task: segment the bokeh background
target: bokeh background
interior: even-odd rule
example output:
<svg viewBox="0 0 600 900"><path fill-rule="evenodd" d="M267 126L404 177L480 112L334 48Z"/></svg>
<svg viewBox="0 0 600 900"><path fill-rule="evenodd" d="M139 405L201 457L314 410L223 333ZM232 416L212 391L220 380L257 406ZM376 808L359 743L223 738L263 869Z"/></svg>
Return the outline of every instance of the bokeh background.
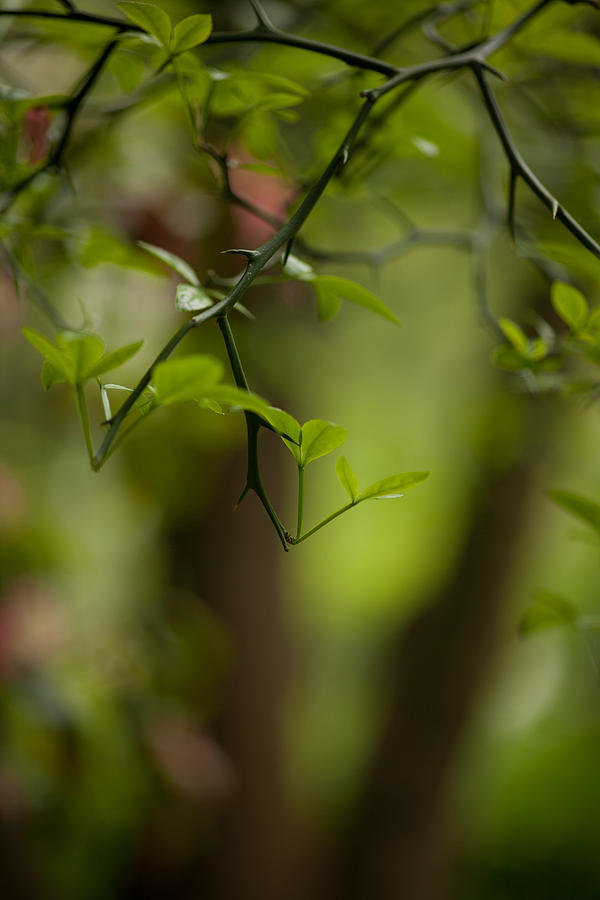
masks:
<svg viewBox="0 0 600 900"><path fill-rule="evenodd" d="M20 335L24 324L53 335L47 300L69 326L99 332L110 348L144 338L143 352L119 372L118 381L132 385L183 320L173 304L177 278L135 247L140 239L176 252L202 274L235 275L240 261L217 254L224 247L258 246L271 231L258 219L223 199L211 160L193 149L180 96L168 72L154 78L150 51L133 41L115 56L90 98L66 155L67 176L44 175L13 206L0 234L19 278L6 262L0 286L0 883L6 900L153 898L267 900L321 899L582 900L600 897L599 688L594 645L574 630L558 629L520 638L518 621L539 590L552 590L591 614L598 612L599 550L544 493L554 487L600 496L598 409L578 397L537 392L490 362L498 339L484 327L483 294L493 316L512 316L528 330L540 315L552 322L548 275L576 281L595 302L599 267L520 185L515 248L504 225L507 166L469 75L433 79L368 129L344 175L333 183L302 233L308 248L331 252L318 270L355 279L376 292L402 320L400 329L348 303L332 322L320 323L310 287L289 283L252 289L246 299L257 320L231 320L253 389L302 419L332 419L350 431L344 450L363 484L395 472L428 469L431 478L399 502L364 504L286 554L253 495L233 511L246 471L243 416L217 416L190 403L154 412L97 475L89 467L72 397L65 385L42 390L39 357ZM206 47L197 56L216 72L256 74L216 100L203 136L239 163L229 171L238 193L277 216L322 169L357 110L357 91L379 79L352 75L338 62L292 49L245 44ZM600 22L589 8L555 4L494 60L512 79L496 93L519 146L538 175L597 236ZM0 117L3 185L37 152L23 98L69 93L109 33L90 27L1 18ZM269 14L284 28L365 52L426 4L269 3ZM264 479L285 522L295 521L295 466L274 434L262 436ZM483 27L498 29L528 5L505 0L481 5L442 26L447 39L461 44ZM329 456L309 469L306 522L316 522L344 500ZM424 232L423 242L377 269L334 253L377 249L407 234L406 216ZM164 1L174 21L195 12L212 12L219 30L252 25L245 4L204 5ZM408 65L440 53L417 28L385 50L391 62ZM302 104L270 110L274 85L255 73L279 73L308 89ZM432 229L478 234L482 251L429 245ZM178 352L223 353L215 326L193 332ZM102 436L100 399L89 389L95 440ZM87 11L119 15L114 3L89 0ZM209 81L200 73L194 98L202 109ZM61 115L49 108L49 138Z"/></svg>

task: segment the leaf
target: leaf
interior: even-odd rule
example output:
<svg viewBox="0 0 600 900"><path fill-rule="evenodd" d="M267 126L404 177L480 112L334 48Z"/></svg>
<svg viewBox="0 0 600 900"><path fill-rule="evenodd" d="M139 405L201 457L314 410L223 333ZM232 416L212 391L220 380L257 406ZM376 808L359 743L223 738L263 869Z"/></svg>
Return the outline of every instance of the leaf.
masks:
<svg viewBox="0 0 600 900"><path fill-rule="evenodd" d="M342 277L326 275L317 275L313 282L315 285L319 285L340 297L363 307L399 325L397 318L379 298L361 285Z"/></svg>
<svg viewBox="0 0 600 900"><path fill-rule="evenodd" d="M177 256L164 249L142 241L136 242L140 247L160 260L183 277L187 282L197 287L201 287L199 278L189 264Z"/></svg>
<svg viewBox="0 0 600 900"><path fill-rule="evenodd" d="M505 336L515 350L525 356L527 353L528 340L525 334L517 323L507 318L502 318L498 321Z"/></svg>
<svg viewBox="0 0 600 900"><path fill-rule="evenodd" d="M279 434L288 437L297 444L300 444L301 431L301 427L299 422L295 418L285 411L275 407L269 407L265 417L267 420Z"/></svg>
<svg viewBox="0 0 600 900"><path fill-rule="evenodd" d="M339 295L317 282L315 288L317 298L319 318L323 321L330 321L336 316L341 308L342 301Z"/></svg>
<svg viewBox="0 0 600 900"><path fill-rule="evenodd" d="M47 390L55 384L60 383L68 382L68 379L65 373L60 371L51 364L48 359L44 359L41 372L41 380L44 387Z"/></svg>
<svg viewBox="0 0 600 900"><path fill-rule="evenodd" d="M577 331L581 329L585 326L588 316L589 308L586 300L582 293L571 285L557 281L552 284L551 293L552 304L559 317L570 327L572 331Z"/></svg>
<svg viewBox="0 0 600 900"><path fill-rule="evenodd" d="M305 281L313 281L316 277L316 273L311 265L292 254L290 254L287 259L283 270L285 274L294 279Z"/></svg>
<svg viewBox="0 0 600 900"><path fill-rule="evenodd" d="M348 494L353 503L357 502L359 490L357 477L352 469L345 456L341 456L336 463L336 473L339 481L344 489Z"/></svg>
<svg viewBox="0 0 600 900"><path fill-rule="evenodd" d="M71 362L67 356L44 336L38 332L28 328L23 328L22 332L24 336L34 348L40 352L44 358L54 370L61 374L62 378L69 383L73 384L73 367ZM44 376L41 377L45 387L50 387L44 380Z"/></svg>
<svg viewBox="0 0 600 900"><path fill-rule="evenodd" d="M57 334L57 343L71 362L73 383L77 385L82 384L91 377L91 373L104 353L105 346L102 340L96 335L66 331Z"/></svg>
<svg viewBox="0 0 600 900"><path fill-rule="evenodd" d="M92 226L82 242L77 249L77 257L80 263L87 268L107 263L151 272L155 271L147 257L136 248L107 231L97 226Z"/></svg>
<svg viewBox="0 0 600 900"><path fill-rule="evenodd" d="M156 38L163 46L168 47L170 40L172 27L170 18L166 12L155 4L144 2L134 2L134 0L121 0L117 5L131 21Z"/></svg>
<svg viewBox="0 0 600 900"><path fill-rule="evenodd" d="M153 376L153 384L155 391L156 402L161 405L165 405L197 399L208 396L208 392L223 375L223 365L216 357L202 354L197 354L190 356L184 357L159 363L154 369Z"/></svg>
<svg viewBox="0 0 600 900"><path fill-rule="evenodd" d="M403 496L404 491L422 482L428 478L430 472L410 472L392 476L372 484L360 493L358 498L358 502L368 499L393 499Z"/></svg>
<svg viewBox="0 0 600 900"><path fill-rule="evenodd" d="M578 621L579 613L575 606L566 599L548 592L542 592L536 597L536 602L523 613L519 625L519 633L524 636L551 627L573 625Z"/></svg>
<svg viewBox="0 0 600 900"><path fill-rule="evenodd" d="M347 432L344 428L323 420L315 419L307 422L302 426L300 448L300 455L301 465L304 467L313 461L331 452L343 443L347 436Z"/></svg>
<svg viewBox="0 0 600 900"><path fill-rule="evenodd" d="M212 16L199 14L192 15L184 19L175 26L171 40L170 49L172 53L181 53L199 45L205 42L210 35L212 30Z"/></svg>
<svg viewBox="0 0 600 900"><path fill-rule="evenodd" d="M254 413L266 419L270 408L268 402L260 396L233 385L221 384L218 384L205 388L195 399L202 404L207 401L224 404Z"/></svg>
<svg viewBox="0 0 600 900"><path fill-rule="evenodd" d="M494 350L492 354L492 360L497 366L510 371L518 371L527 367L527 360L516 350L512 346L506 345L502 345Z"/></svg>
<svg viewBox="0 0 600 900"><path fill-rule="evenodd" d="M144 341L140 341L129 344L122 347L103 356L88 374L89 378L97 377L122 365L136 354L142 348Z"/></svg>
<svg viewBox="0 0 600 900"><path fill-rule="evenodd" d="M579 519L584 522L597 532L600 533L600 504L597 503L579 494L563 491L552 490L547 492L547 495L566 510Z"/></svg>
<svg viewBox="0 0 600 900"><path fill-rule="evenodd" d="M203 288L187 284L179 284L177 287L175 305L178 310L191 312L208 308L213 305L213 301Z"/></svg>

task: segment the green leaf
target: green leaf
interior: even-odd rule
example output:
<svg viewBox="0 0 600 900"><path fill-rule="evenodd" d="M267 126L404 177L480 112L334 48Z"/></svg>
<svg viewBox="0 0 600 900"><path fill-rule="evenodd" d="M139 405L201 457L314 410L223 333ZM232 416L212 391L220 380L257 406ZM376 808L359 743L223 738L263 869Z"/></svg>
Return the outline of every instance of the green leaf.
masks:
<svg viewBox="0 0 600 900"><path fill-rule="evenodd" d="M307 422L302 426L300 448L300 464L304 467L313 461L331 452L343 443L347 436L347 432L344 428L323 420L315 419Z"/></svg>
<svg viewBox="0 0 600 900"><path fill-rule="evenodd" d="M97 226L91 226L83 241L77 248L77 257L80 263L87 268L107 263L151 272L155 271L147 257L135 247L120 239L104 229Z"/></svg>
<svg viewBox="0 0 600 900"><path fill-rule="evenodd" d="M122 365L136 354L144 344L143 340L124 346L103 356L97 363L88 373L87 378L97 377Z"/></svg>
<svg viewBox="0 0 600 900"><path fill-rule="evenodd" d="M358 499L359 490L357 477L352 469L345 456L341 456L336 463L336 473L339 481L344 489L348 494L352 502L356 503Z"/></svg>
<svg viewBox="0 0 600 900"><path fill-rule="evenodd" d="M174 29L170 47L172 53L181 53L199 45L205 42L210 35L212 30L212 17L209 15L202 15L198 14L187 17L176 25Z"/></svg>
<svg viewBox="0 0 600 900"><path fill-rule="evenodd" d="M559 281L552 283L551 294L552 305L559 316L573 331L577 331L583 328L587 321L589 309L586 299L581 292L571 285Z"/></svg>
<svg viewBox="0 0 600 900"><path fill-rule="evenodd" d="M428 478L430 472L409 472L395 475L374 483L361 492L358 498L358 502L368 499L393 499L402 497L404 491L422 482Z"/></svg>
<svg viewBox="0 0 600 900"><path fill-rule="evenodd" d="M61 379L73 384L73 368L72 363L62 350L58 348L40 333L28 328L23 328L22 332L24 336L35 349L39 351L52 368L61 375ZM46 376L42 375L42 380L46 389L51 385L43 379L51 374L47 371Z"/></svg>
<svg viewBox="0 0 600 900"><path fill-rule="evenodd" d="M103 342L97 335L66 331L57 334L57 343L71 362L72 370L72 376L74 385L81 385L91 377L91 373L103 355L105 347Z"/></svg>
<svg viewBox="0 0 600 900"><path fill-rule="evenodd" d="M280 435L285 435L298 445L300 443L301 429L300 423L292 416L285 411L275 407L269 407L265 417L267 420Z"/></svg>
<svg viewBox="0 0 600 900"><path fill-rule="evenodd" d="M235 386L224 384L218 384L205 388L195 399L202 404L206 401L215 402L219 404L226 404L229 406L254 413L261 417L267 419L270 407L267 401L258 395Z"/></svg>
<svg viewBox="0 0 600 900"><path fill-rule="evenodd" d="M117 5L131 21L156 38L163 46L168 47L171 36L171 20L167 13L157 5L145 2L133 2L133 0L121 0Z"/></svg>
<svg viewBox="0 0 600 900"><path fill-rule="evenodd" d="M169 267L174 270L188 282L196 287L200 287L200 281L197 275L187 262L175 255L164 249L142 241L137 241L138 246L159 259Z"/></svg>
<svg viewBox="0 0 600 900"><path fill-rule="evenodd" d="M203 288L187 284L179 284L177 287L175 305L178 310L183 311L197 311L211 307L213 305L213 301Z"/></svg>
<svg viewBox="0 0 600 900"><path fill-rule="evenodd" d="M494 349L492 355L492 359L495 364L501 368L511 371L518 371L528 366L528 361L516 350L511 346L507 345L503 345Z"/></svg>
<svg viewBox="0 0 600 900"><path fill-rule="evenodd" d="M160 405L165 405L197 399L208 396L208 392L223 375L223 364L216 358L210 355L198 354L159 363L155 368L153 374L153 383L156 401Z"/></svg>
<svg viewBox="0 0 600 900"><path fill-rule="evenodd" d="M518 324L507 318L502 318L498 321L504 334L514 349L524 356L528 355L527 354L528 341L527 337Z"/></svg>
<svg viewBox="0 0 600 900"><path fill-rule="evenodd" d="M597 503L581 495L565 491L552 490L547 492L547 495L566 510L579 519L584 522L597 532L600 533L600 504Z"/></svg>
<svg viewBox="0 0 600 900"><path fill-rule="evenodd" d="M319 318L323 321L330 321L337 315L341 308L342 300L339 295L321 284L317 282L315 285L315 290L317 298Z"/></svg>
<svg viewBox="0 0 600 900"><path fill-rule="evenodd" d="M399 325L397 318L381 300L364 287L348 279L336 276L324 275L317 275L313 282L315 286L319 285L339 297L361 306Z"/></svg>
<svg viewBox="0 0 600 900"><path fill-rule="evenodd" d="M528 635L547 628L568 625L572 626L578 621L579 613L575 606L566 599L548 592L542 592L536 597L536 602L525 611L521 618L519 625L519 634Z"/></svg>
<svg viewBox="0 0 600 900"><path fill-rule="evenodd" d="M60 371L51 364L48 359L44 359L41 372L41 378L43 386L47 390L55 384L60 383L68 382L68 379L65 373Z"/></svg>

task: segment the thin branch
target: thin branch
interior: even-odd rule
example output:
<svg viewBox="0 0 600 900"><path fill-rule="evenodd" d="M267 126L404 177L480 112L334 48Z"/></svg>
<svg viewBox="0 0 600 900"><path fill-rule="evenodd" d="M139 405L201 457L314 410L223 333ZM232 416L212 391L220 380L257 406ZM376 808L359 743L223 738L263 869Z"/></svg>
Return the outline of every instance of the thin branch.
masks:
<svg viewBox="0 0 600 900"><path fill-rule="evenodd" d="M495 97L489 85L486 77L479 67L474 67L473 71L477 80L486 108L512 169L529 187L532 191L551 212L553 217L562 223L577 239L587 249L600 259L600 246L594 239L558 201L533 172L524 160L516 146L505 122Z"/></svg>

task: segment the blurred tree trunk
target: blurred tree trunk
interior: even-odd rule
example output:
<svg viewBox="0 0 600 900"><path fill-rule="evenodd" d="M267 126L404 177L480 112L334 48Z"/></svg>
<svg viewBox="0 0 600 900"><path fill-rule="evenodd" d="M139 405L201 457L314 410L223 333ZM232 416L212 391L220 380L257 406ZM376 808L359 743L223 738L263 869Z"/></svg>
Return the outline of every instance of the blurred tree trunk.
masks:
<svg viewBox="0 0 600 900"><path fill-rule="evenodd" d="M544 445L551 423L541 398L520 397L514 400L522 405L523 428L511 462L499 467L484 462L464 542L444 590L430 601L396 637L392 648L391 697L386 725L355 812L354 824L335 867L333 896L349 900L432 900L449 896L447 865L453 825L447 795L462 741L491 668L508 587L520 551Z"/></svg>

